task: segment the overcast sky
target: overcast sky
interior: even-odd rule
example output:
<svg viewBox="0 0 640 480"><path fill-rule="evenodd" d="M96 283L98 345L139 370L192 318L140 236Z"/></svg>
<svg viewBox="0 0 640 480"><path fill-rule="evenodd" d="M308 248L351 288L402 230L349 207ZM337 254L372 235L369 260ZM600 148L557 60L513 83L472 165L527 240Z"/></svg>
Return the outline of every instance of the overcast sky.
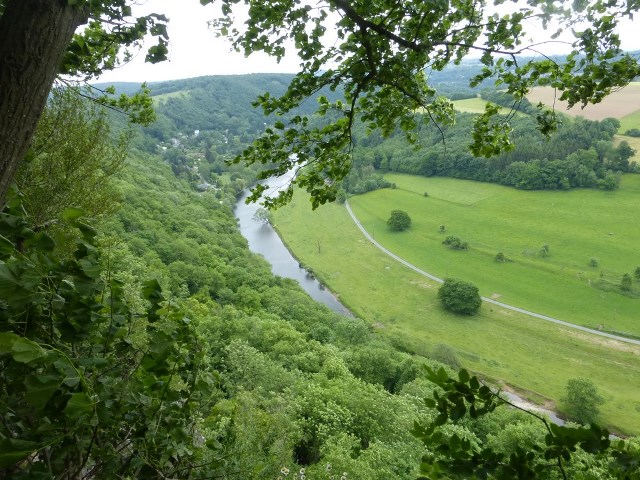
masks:
<svg viewBox="0 0 640 480"><path fill-rule="evenodd" d="M232 52L229 42L224 39L216 38L212 30L208 28L207 22L220 16L219 9L214 5L201 6L198 0L146 0L133 14L162 13L169 18L168 28L170 40L169 51L169 61L153 65L144 62L144 50L129 64L102 75L99 80L107 82L124 81L138 82L177 79L208 75L278 72L296 73L298 64L295 58L291 61L279 64L272 58L262 54L255 54L247 59L240 53Z"/></svg>
<svg viewBox="0 0 640 480"><path fill-rule="evenodd" d="M218 8L214 5L202 6L198 0L139 0L140 6L134 10L134 14L163 13L170 19L169 25L170 47L169 61L153 65L144 62L144 53L140 53L132 62L111 72L106 73L98 80L106 82L128 81L135 82L168 80L208 75L238 74L275 72L292 73L297 72L298 62L295 56L278 64L275 60L265 55L254 54L246 59L243 54L232 52L229 43L223 39L217 39L207 25L208 21L220 16ZM640 49L640 36L636 31L639 25L633 26L628 22L620 33L626 49Z"/></svg>

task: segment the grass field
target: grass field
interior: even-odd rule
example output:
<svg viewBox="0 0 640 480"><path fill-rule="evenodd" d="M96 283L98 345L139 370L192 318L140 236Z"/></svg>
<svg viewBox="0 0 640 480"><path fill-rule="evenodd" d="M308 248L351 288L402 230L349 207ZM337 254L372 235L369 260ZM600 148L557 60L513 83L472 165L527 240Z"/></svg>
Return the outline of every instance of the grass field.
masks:
<svg viewBox="0 0 640 480"><path fill-rule="evenodd" d="M456 110L464 112L473 113L483 113L485 110L486 100L479 98L469 98L471 99L457 100L452 102Z"/></svg>
<svg viewBox="0 0 640 480"><path fill-rule="evenodd" d="M580 105L576 105L571 109L567 111L567 104L556 99L555 97L560 95L560 92L555 92L551 87L535 87L526 97L534 104L541 102L549 106L555 106L555 110L575 116L581 116L591 120L601 120L605 118L610 117L621 119L634 113L640 111L640 82L633 82L625 88L606 97L601 103L593 105L587 105L583 110ZM619 132L623 133L627 128L621 128Z"/></svg>
<svg viewBox="0 0 640 480"><path fill-rule="evenodd" d="M341 205L328 205L311 214L308 201L297 195L295 203L275 213L275 221L286 242L300 260L313 268L314 272L357 314L368 321L400 348L427 355L436 344L443 343L454 349L464 366L487 377L500 380L538 400L548 399L551 406L561 398L566 380L577 377L588 377L598 385L608 402L602 407L602 421L620 432L640 434L640 348L593 337L488 305L482 307L480 314L472 317L457 317L441 310L435 296L438 285L400 265L379 251L363 238ZM491 201L490 194L465 182L462 189L451 190L451 186L441 185L442 191L450 191L444 202L465 209L471 205ZM449 267L466 264L469 252L450 252L443 247L439 252L444 258L450 253ZM423 208L423 201L436 200L436 187L432 185L430 198L413 193L412 202L419 208ZM366 216L360 201L370 195L354 198L350 201L364 221ZM378 240L383 240L383 226L365 225ZM489 229L499 238L497 222L491 222ZM434 218L433 226L437 235L438 225L448 221ZM504 214L515 213L516 208L503 206ZM387 216L392 207L387 204L380 215ZM558 255L558 245L551 244L552 255ZM399 190L394 192L404 196L406 191ZM421 223L414 218L416 230ZM320 255L317 248L318 241L322 246ZM501 264L509 268L513 264Z"/></svg>
<svg viewBox="0 0 640 480"><path fill-rule="evenodd" d="M152 97L153 101L157 104L161 103L166 102L167 99L175 97L178 98L186 98L189 92L182 90L178 91L157 95L153 95Z"/></svg>
<svg viewBox="0 0 640 480"><path fill-rule="evenodd" d="M640 109L636 111L620 118L621 128L620 126L619 133L624 134L627 130L635 128L636 129L640 129ZM638 95L638 99L635 100L636 106L640 106L640 95Z"/></svg>
<svg viewBox="0 0 640 480"><path fill-rule="evenodd" d="M440 277L459 277L474 282L485 296L491 296L501 301L592 328L602 325L607 330L640 336L640 298L623 295L617 288L624 273L633 274L640 261L640 214L636 207L640 198L640 175L626 175L620 190L613 192L590 190L527 192L491 184L440 178L413 177L406 175L389 175L388 180L399 185L397 190L381 190L353 198L351 204L361 223L385 246L412 263ZM406 210L413 220L412 228L399 236L385 228L390 209ZM441 244L446 235L453 235L469 243L469 251L451 250ZM497 252L503 252L510 262L498 263L494 259ZM544 244L549 246L549 255L543 256L540 252ZM637 281L633 288L636 297L640 296L640 286ZM591 258L597 259L598 267L590 267ZM439 232L439 225L447 226L444 234Z"/></svg>

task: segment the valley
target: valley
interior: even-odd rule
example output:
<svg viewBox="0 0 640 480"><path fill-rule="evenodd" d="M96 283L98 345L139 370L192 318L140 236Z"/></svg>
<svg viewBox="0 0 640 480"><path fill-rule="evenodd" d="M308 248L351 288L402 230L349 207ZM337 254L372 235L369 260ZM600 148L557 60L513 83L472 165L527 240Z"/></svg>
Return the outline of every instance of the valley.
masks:
<svg viewBox="0 0 640 480"><path fill-rule="evenodd" d="M574 331L485 304L477 316L462 318L441 310L436 299L438 285L393 261L366 241L341 205L325 206L310 215L304 196L297 196L293 204L275 213L275 225L294 254L337 294L345 305L372 325L377 332L405 351L428 355L441 342L454 349L462 365L498 382L503 381L537 401L552 401L562 411L560 399L566 382L571 377L588 376L606 393L608 401L602 407L603 421L617 429L633 426L629 433L640 427L637 374L640 368L640 348ZM499 229L516 228L504 219L491 229L478 211L465 213L466 222L473 216L484 228L467 226L469 232L483 232L483 248L475 250L473 238L468 235L470 248L468 252L452 251L441 245L443 236L438 230L439 225L446 222L448 232L464 232L463 221L456 222L453 201L463 210L468 210L471 203L489 203L490 191L505 188L455 180L392 176L399 188L379 190L349 200L359 219L376 240L404 258L432 273L471 279L480 287L482 294L519 306L515 299L529 299L523 304L535 311L552 307L558 312L573 313L573 320L584 318L589 326L594 326L590 312L593 304L601 300L599 290L583 286L589 281L576 278L574 286L563 286L572 275L549 264L550 260L531 258L518 252L516 264L524 257L518 279L504 278L494 270L512 264L496 264L490 238L504 247L507 237L520 238L512 232L510 237ZM386 227L389 205L407 208L415 225L405 233L391 233ZM427 218L425 203L437 203L440 194L446 199L446 217ZM629 299L629 314L620 324L634 331L633 299ZM587 304L571 290L587 290L593 299ZM556 299L541 300L534 295L557 291L561 292ZM524 289L519 293L508 293L516 284ZM426 188L430 193L428 198L421 194ZM529 193L513 191L512 196ZM542 277L525 280L526 275ZM627 244L633 248L633 235ZM618 294L610 303L616 306ZM531 232L531 227L524 227L523 232ZM528 214L520 218L537 218Z"/></svg>

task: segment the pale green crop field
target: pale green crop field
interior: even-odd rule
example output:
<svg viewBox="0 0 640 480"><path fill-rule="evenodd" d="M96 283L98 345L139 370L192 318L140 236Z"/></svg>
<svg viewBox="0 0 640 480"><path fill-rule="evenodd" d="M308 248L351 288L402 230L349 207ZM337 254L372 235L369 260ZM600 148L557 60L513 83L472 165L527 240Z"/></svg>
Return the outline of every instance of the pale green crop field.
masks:
<svg viewBox="0 0 640 480"><path fill-rule="evenodd" d="M619 432L640 434L640 348L591 336L485 304L477 316L461 317L446 313L439 306L436 298L437 284L402 266L371 245L356 228L342 205L326 205L311 214L310 205L302 195L297 195L293 204L275 212L275 223L291 250L358 315L370 322L379 333L388 337L400 348L427 355L437 343L445 343L454 349L464 366L499 383L504 382L533 398L563 408L560 401L567 379L584 376L593 380L608 400L602 407L601 421ZM443 184L439 188L448 193L445 202L461 208L491 200L492 196L478 185L463 181L464 189L452 189ZM443 246L438 255L456 254L447 261L450 269L456 264L464 265L472 252L450 252ZM430 198L415 194L408 204L426 212L422 200L436 200L438 188L431 183ZM414 231L424 221L437 233L439 224L447 222L433 219L432 223L414 218ZM370 229L378 241L383 241L384 226ZM500 222L490 223L486 230L493 230L499 239ZM517 213L518 205L503 207L504 215ZM382 217L388 216L388 209L401 207L393 203L384 205ZM551 256L558 255L559 245L550 244ZM377 197L370 194L350 200L353 205L368 197ZM356 207L363 218L363 204ZM526 284L538 288L532 281L522 280ZM392 193L407 195L398 190ZM500 266L512 267L515 263Z"/></svg>
<svg viewBox="0 0 640 480"><path fill-rule="evenodd" d="M621 125L618 131L620 134L624 134L627 130L632 129L640 129L640 109L619 119ZM640 106L640 94L636 104Z"/></svg>
<svg viewBox="0 0 640 480"><path fill-rule="evenodd" d="M484 113L485 109L486 101L480 98L472 98L468 99L458 100L452 102L456 110L464 112L473 113Z"/></svg>
<svg viewBox="0 0 640 480"><path fill-rule="evenodd" d="M514 305L592 328L603 326L607 330L640 336L640 298L623 295L617 288L624 273L632 274L640 262L640 210L640 175L625 175L620 190L609 192L587 189L564 192L544 191L528 192L492 184L441 178L428 178L388 174L387 179L399 187L395 190L387 189L352 198L350 202L361 223L386 247L417 266L440 277L457 277L476 283L483 295ZM399 234L388 231L386 221L392 209L406 210L413 220L412 229ZM453 250L441 244L447 235L453 235L469 243L469 251ZM495 261L496 252L502 252L510 261L502 264ZM603 280L609 283L612 292L596 288ZM632 289L635 296L640 296L640 282L635 281ZM539 253L543 245L549 245L549 254L545 257ZM598 267L590 267L591 258L597 259ZM439 225L447 226L444 234L439 232Z"/></svg>

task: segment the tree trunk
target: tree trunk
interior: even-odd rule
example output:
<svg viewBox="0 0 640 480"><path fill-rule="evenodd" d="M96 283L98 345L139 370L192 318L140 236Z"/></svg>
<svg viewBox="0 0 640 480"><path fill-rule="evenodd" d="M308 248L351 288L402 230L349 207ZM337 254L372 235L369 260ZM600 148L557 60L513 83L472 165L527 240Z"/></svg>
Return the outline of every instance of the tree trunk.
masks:
<svg viewBox="0 0 640 480"><path fill-rule="evenodd" d="M84 9L68 5L68 0L9 0L0 19L0 207L4 205L7 191L16 170L28 150L33 135L59 68L62 57L77 27L86 22L87 16Z"/></svg>

